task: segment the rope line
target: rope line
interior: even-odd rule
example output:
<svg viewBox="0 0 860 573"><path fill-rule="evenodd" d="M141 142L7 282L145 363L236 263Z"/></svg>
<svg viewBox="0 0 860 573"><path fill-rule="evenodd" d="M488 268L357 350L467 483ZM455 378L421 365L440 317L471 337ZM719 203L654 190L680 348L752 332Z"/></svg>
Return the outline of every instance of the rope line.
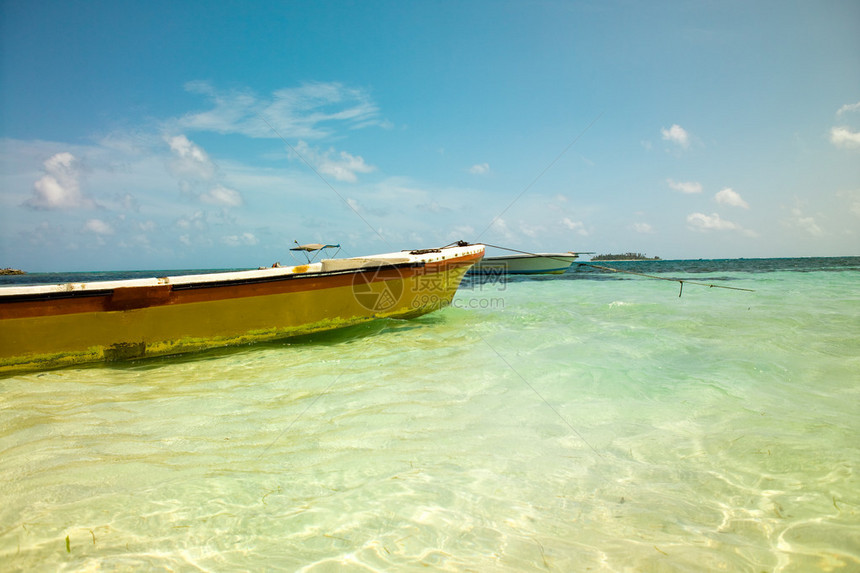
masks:
<svg viewBox="0 0 860 573"><path fill-rule="evenodd" d="M754 289L713 284L674 278L662 277L631 271L596 265L589 263L578 263L578 266L583 266L596 268L613 272L631 274L648 278L673 282L679 282L681 286L679 297L681 297L684 283L700 286L705 286L711 288L719 288L731 290L750 292L755 292Z"/></svg>
<svg viewBox="0 0 860 573"><path fill-rule="evenodd" d="M603 114L601 111L567 146L530 182L498 215L496 215L491 221L487 227L477 235L477 239L484 235L521 197L552 167L555 163L559 161L576 142L594 125Z"/></svg>
<svg viewBox="0 0 860 573"><path fill-rule="evenodd" d="M587 446L599 457L603 457L583 436L541 393L517 370L509 363L499 351L488 342L479 333L475 333L497 356L508 368L546 404L567 427Z"/></svg>
<svg viewBox="0 0 860 573"><path fill-rule="evenodd" d="M731 290L750 292L755 292L754 289L713 284L674 278L663 277L627 270L619 269L583 262L576 264L580 267L585 266L613 272L629 274L654 279L680 283L680 288L679 297L681 297L685 283L700 286L705 286L711 288L719 288ZM488 247L534 256L543 256L550 259L566 262L566 260L556 257L547 256L525 251L494 245L483 243Z"/></svg>
<svg viewBox="0 0 860 573"><path fill-rule="evenodd" d="M561 413L518 371L487 341L479 334L478 336L520 380L530 388L582 442L586 445L599 457L603 457ZM284 144L328 186L341 200L345 204L387 245L388 242L329 182L313 165L284 138L264 116L257 114L260 118ZM316 395L304 409L296 415L266 447L259 457L264 456L313 406L348 372L349 367L358 359L357 355L320 393ZM500 212L480 234L479 237L489 230L495 222L517 202L594 124L602 115L602 111L553 161L548 164L534 180L518 194L511 203ZM456 241L445 246L465 246L464 241ZM532 254L522 251L517 251L526 254Z"/></svg>

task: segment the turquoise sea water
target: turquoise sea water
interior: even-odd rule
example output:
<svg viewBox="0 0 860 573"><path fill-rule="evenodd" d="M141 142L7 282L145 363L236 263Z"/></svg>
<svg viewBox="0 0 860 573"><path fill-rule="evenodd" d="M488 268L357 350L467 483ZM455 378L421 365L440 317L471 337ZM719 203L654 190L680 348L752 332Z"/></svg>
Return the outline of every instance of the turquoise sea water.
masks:
<svg viewBox="0 0 860 573"><path fill-rule="evenodd" d="M228 570L267 571L859 571L860 559L860 258L609 263L605 265L674 278L752 289L753 293L686 285L679 299L677 283L576 268L563 276L466 283L450 308L410 321L385 321L325 335L183 357L0 377L0 567L3 571Z"/></svg>

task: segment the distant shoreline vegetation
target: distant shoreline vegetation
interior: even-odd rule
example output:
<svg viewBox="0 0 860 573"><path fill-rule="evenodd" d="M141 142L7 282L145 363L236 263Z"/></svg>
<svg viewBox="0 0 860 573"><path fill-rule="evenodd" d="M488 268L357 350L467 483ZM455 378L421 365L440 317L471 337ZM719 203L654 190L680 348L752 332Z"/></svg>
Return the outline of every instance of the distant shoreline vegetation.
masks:
<svg viewBox="0 0 860 573"><path fill-rule="evenodd" d="M21 275L25 274L25 272L21 270L7 267L8 268L4 268L0 269L0 275Z"/></svg>
<svg viewBox="0 0 860 573"><path fill-rule="evenodd" d="M601 254L591 258L591 261L613 261L636 260L661 260L660 257L648 257L644 254L640 253L627 252L622 254Z"/></svg>

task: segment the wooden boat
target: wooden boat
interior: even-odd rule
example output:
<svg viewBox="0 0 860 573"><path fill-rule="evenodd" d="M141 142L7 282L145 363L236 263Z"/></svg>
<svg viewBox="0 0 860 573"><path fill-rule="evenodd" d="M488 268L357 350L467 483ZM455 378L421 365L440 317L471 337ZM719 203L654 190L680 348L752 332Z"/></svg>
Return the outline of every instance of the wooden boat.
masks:
<svg viewBox="0 0 860 573"><path fill-rule="evenodd" d="M412 318L449 305L465 272L484 255L484 246L462 243L441 249L418 250L341 259L324 259L316 263L242 271L128 280L0 288L0 372L41 369L80 363L133 359L190 352L210 348L269 340L349 326L380 318Z"/></svg>
<svg viewBox="0 0 860 573"><path fill-rule="evenodd" d="M500 275L511 274L563 274L578 257L580 253L568 252L566 253L550 253L516 254L494 257L486 257L471 268L471 273Z"/></svg>

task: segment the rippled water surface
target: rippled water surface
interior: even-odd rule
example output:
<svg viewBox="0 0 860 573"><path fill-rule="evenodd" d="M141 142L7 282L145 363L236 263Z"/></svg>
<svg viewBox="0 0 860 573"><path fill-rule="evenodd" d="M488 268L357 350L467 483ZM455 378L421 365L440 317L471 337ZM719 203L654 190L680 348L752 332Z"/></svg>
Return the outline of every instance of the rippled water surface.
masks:
<svg viewBox="0 0 860 573"><path fill-rule="evenodd" d="M658 276L755 290L751 292L685 285L680 299L678 283L576 268L559 277L465 284L452 307L412 321L387 321L322 336L197 355L110 366L65 369L0 378L0 562L4 571L105 570L403 571L860 571L860 258L763 261L677 261L605 264Z"/></svg>

